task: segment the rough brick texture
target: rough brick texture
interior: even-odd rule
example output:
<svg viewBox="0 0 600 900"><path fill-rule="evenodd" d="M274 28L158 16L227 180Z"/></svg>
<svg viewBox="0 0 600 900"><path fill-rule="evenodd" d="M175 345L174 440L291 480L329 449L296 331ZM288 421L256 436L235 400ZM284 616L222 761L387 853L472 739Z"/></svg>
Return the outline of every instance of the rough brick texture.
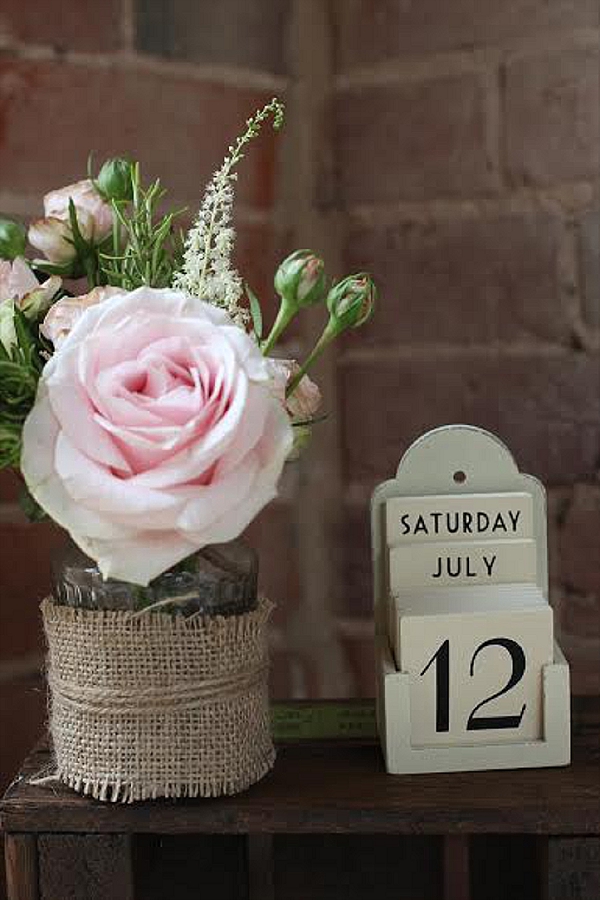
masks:
<svg viewBox="0 0 600 900"><path fill-rule="evenodd" d="M387 202L404 199L417 200L449 195L469 196L496 188L495 161L487 144L486 127L485 89L478 77L468 75L390 87L368 87L340 93L337 100L336 118L337 122L336 149L341 194L345 202Z"/></svg>
<svg viewBox="0 0 600 900"><path fill-rule="evenodd" d="M597 177L600 166L600 62L597 50L578 49L549 56L534 56L516 60L507 67L505 75L506 135L506 162L510 178L517 184L541 184Z"/></svg>
<svg viewBox="0 0 600 900"><path fill-rule="evenodd" d="M2 592L0 604L0 677L2 661L14 661L18 656L42 653L43 643L39 603L49 593L51 572L51 559L54 552L60 547L63 537L58 528L49 523L32 524L28 523L0 524L0 570L2 574Z"/></svg>
<svg viewBox="0 0 600 900"><path fill-rule="evenodd" d="M337 59L342 68L349 69L412 53L423 54L460 50L467 51L473 47L497 44L548 30L561 31L565 29L597 26L599 15L596 0L513 0L509 3L498 0L455 0L448 2L436 0L348 0L336 0Z"/></svg>
<svg viewBox="0 0 600 900"><path fill-rule="evenodd" d="M600 212L594 210L585 215L580 225L580 260L584 306L584 310L587 322L594 328L600 328Z"/></svg>
<svg viewBox="0 0 600 900"><path fill-rule="evenodd" d="M112 67L90 69L84 65L61 62L28 62L4 60L0 63L0 166L3 189L33 195L85 176L87 158L92 147L98 160L124 152L141 161L147 179L161 177L175 201L189 203L195 208L207 179L218 166L228 146L248 116L248 112L266 101L269 95L187 77ZM249 151L240 185L240 200L265 209L272 203L274 152L273 136L266 131L262 139ZM38 145L43 133L44 153L32 152Z"/></svg>
<svg viewBox="0 0 600 900"><path fill-rule="evenodd" d="M219 0L218 4L211 0L136 0L137 28L137 43L140 51L170 58L189 60L204 64L211 63L223 66L237 66L281 74L287 69L286 51L287 27L290 11L289 0L280 0L275 4L270 0Z"/></svg>
<svg viewBox="0 0 600 900"><path fill-rule="evenodd" d="M377 273L381 296L377 314L366 329L351 333L352 344L400 342L404 345L443 342L462 345L497 341L534 340L565 342L569 337L569 319L562 295L573 286L566 282L557 264L561 245L565 235L564 225L557 215L525 215L521 213L491 217L462 217L422 222L407 220L379 228L356 227L349 232L345 261L348 270L371 268Z"/></svg>
<svg viewBox="0 0 600 900"><path fill-rule="evenodd" d="M344 440L348 478L352 481L366 481L372 484L391 476L404 449L425 430L444 423L463 422L480 426L500 434L514 453L521 467L548 482L559 483L593 478L597 467L600 444L600 360L577 354L563 354L535 359L490 351L484 354L467 353L438 356L426 354L387 362L349 363L343 376L344 416Z"/></svg>
<svg viewBox="0 0 600 900"><path fill-rule="evenodd" d="M0 12L0 38L9 42L17 41L37 45L49 45L59 52L71 50L97 52L118 49L122 38L122 26L121 22L122 0L80 0L67 4L62 0L45 0L41 3L22 2L18 0L3 0Z"/></svg>

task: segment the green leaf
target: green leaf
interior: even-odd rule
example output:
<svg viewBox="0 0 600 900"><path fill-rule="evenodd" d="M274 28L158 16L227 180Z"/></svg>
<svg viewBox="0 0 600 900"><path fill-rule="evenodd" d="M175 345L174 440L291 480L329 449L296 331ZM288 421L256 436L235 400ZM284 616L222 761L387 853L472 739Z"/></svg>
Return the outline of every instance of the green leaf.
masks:
<svg viewBox="0 0 600 900"><path fill-rule="evenodd" d="M29 492L29 491L25 485L20 492L18 500L20 507L30 522L39 522L44 520L49 517L45 511L37 502Z"/></svg>
<svg viewBox="0 0 600 900"><path fill-rule="evenodd" d="M78 256L83 256L87 253L88 245L81 233L79 226L76 209L72 198L69 198L69 217L71 229L73 237L73 243Z"/></svg>
<svg viewBox="0 0 600 900"><path fill-rule="evenodd" d="M30 329L30 325L21 309L15 303L14 310L14 324L19 348L27 354L30 354L33 349L35 351L36 344Z"/></svg>
<svg viewBox="0 0 600 900"><path fill-rule="evenodd" d="M248 297L254 333L257 340L260 343L263 331L263 322L260 301L250 287L248 283L245 283L245 289Z"/></svg>

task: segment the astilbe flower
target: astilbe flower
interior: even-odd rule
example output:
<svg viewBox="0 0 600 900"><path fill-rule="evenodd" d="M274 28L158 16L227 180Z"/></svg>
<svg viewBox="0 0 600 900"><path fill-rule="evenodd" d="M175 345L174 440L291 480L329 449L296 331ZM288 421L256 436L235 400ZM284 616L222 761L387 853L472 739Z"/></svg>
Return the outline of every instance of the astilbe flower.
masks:
<svg viewBox="0 0 600 900"><path fill-rule="evenodd" d="M233 266L231 261L235 239L235 229L231 226L234 198L234 184L237 177L236 173L228 171L230 159L228 157L222 166L215 174L207 187L198 216L186 239L183 270L175 275L174 286L217 306L224 308L237 324L244 325L247 319L247 311L239 305L243 290L242 278Z"/></svg>
<svg viewBox="0 0 600 900"><path fill-rule="evenodd" d="M273 115L273 127L279 129L283 121L283 104L275 98L248 120L246 130L229 149L228 155L207 186L197 218L186 237L183 268L175 275L173 286L214 305L224 308L236 324L244 326L248 319L248 312L240 303L243 291L242 279L232 263L235 233L232 223L235 184L237 177L234 168L244 155L243 149L258 133L264 120Z"/></svg>

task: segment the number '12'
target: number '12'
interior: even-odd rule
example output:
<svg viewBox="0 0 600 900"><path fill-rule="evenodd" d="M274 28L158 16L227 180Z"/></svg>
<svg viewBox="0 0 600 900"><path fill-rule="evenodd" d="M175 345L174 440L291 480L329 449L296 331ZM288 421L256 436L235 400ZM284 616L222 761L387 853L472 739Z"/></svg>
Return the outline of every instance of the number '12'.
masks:
<svg viewBox="0 0 600 900"><path fill-rule="evenodd" d="M527 705L522 706L520 713L515 715L493 716L475 716L482 707L512 689L523 677L526 667L526 658L522 647L515 641L509 638L498 637L483 642L476 648L471 659L469 674L474 677L475 662L479 653L489 647L500 647L507 651L511 657L512 671L508 682L499 690L476 705L469 715L466 727L468 731L477 730L519 728ZM431 666L435 664L436 678L436 732L448 732L450 728L450 643L447 638L440 646L419 675L424 676Z"/></svg>

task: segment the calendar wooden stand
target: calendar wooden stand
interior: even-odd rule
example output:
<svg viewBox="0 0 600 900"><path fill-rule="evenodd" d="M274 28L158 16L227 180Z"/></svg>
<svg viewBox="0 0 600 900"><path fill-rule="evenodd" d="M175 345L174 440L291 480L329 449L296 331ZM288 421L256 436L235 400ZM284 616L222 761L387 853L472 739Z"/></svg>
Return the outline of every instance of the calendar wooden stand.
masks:
<svg viewBox="0 0 600 900"><path fill-rule="evenodd" d="M553 637L548 595L546 500L543 485L532 476L520 473L509 451L496 437L476 427L457 425L433 430L415 442L402 458L395 478L377 487L372 499L372 537L378 676L378 726L388 772L392 774L557 766L570 762L570 701L569 666Z"/></svg>

